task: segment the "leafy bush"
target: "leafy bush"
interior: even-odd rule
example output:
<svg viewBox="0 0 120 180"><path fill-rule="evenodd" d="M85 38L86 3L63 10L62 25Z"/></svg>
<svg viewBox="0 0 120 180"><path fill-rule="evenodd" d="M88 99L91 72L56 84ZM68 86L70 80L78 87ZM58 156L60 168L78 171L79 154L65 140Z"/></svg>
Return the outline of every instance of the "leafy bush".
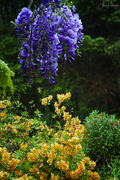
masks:
<svg viewBox="0 0 120 180"><path fill-rule="evenodd" d="M11 71L6 63L1 60L0 61L0 95L5 95L6 93L6 86L7 88L8 86L13 93L13 85L11 77L15 76L14 75L14 72Z"/></svg>
<svg viewBox="0 0 120 180"><path fill-rule="evenodd" d="M61 126L56 124L56 129L50 128L45 124L47 123L41 121L41 118L37 119L31 119L24 116L19 116L16 114L11 113L7 114L7 109L10 105L10 102L6 101L1 101L0 104L1 113L0 130L0 136L1 140L0 147L0 179L18 180L19 179L37 179L46 180L50 179L54 180L71 179L82 179L87 180L91 179L95 180L99 179L99 175L94 170L96 163L90 160L90 158L85 156L81 143L83 142L84 132L85 130L78 117L74 118L67 112L65 112L65 107L60 107L63 101L70 98L70 93L63 95L58 95L58 102L55 102L55 115L58 115L64 118L65 124L61 129ZM49 104L52 99L52 96L48 96L47 98L42 99L42 104L45 105ZM33 131L33 126L36 130L33 137L29 134Z"/></svg>
<svg viewBox="0 0 120 180"><path fill-rule="evenodd" d="M111 163L112 157L113 159L117 156L120 155L120 150L119 152L120 146L120 120L116 119L115 115L109 115L103 112L101 113L95 110L86 118L85 117L85 121L84 125L86 129L85 139L84 140L84 149L86 154L95 161L96 161L99 168L101 168L103 165L104 164L106 168L105 167L105 171L108 171L109 169L109 164Z"/></svg>
<svg viewBox="0 0 120 180"><path fill-rule="evenodd" d="M115 177L116 180L119 180L120 178L120 156L116 156L116 158L111 160L111 165L109 166L110 168L110 177Z"/></svg>

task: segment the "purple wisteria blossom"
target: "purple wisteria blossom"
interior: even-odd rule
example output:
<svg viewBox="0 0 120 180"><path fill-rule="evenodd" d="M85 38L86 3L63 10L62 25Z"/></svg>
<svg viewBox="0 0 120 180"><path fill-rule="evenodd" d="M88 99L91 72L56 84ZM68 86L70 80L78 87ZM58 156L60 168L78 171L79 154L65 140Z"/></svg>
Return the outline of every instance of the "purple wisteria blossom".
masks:
<svg viewBox="0 0 120 180"><path fill-rule="evenodd" d="M63 59L67 60L67 59L71 60L70 59L74 60L75 52L78 47L78 44L82 42L81 41L83 33L80 32L84 29L83 28L82 23L80 19L78 14L75 14L65 5L60 9L61 13L61 17L60 19L58 31L59 31L58 36L63 49L62 58ZM75 9L74 6L73 8Z"/></svg>
<svg viewBox="0 0 120 180"><path fill-rule="evenodd" d="M15 29L17 33L18 36L22 38L27 38L29 36L31 28L31 21L33 18L33 12L29 9L25 7L24 7L17 17L16 21L15 19L15 25L16 23Z"/></svg>
<svg viewBox="0 0 120 180"><path fill-rule="evenodd" d="M75 7L73 7L73 11L69 9L66 5L59 6L59 11L58 9L54 10L53 6L49 5L49 2L59 3L62 1L58 0L45 0L40 6L37 11L37 13L33 17L33 12L29 9L24 7L20 13L15 21L16 25L15 29L19 37L21 42L21 46L20 55L21 56L20 61L24 73L32 72L36 73L39 68L42 72L41 76L42 74L45 78L49 78L51 84L55 82L54 76L58 75L57 74L58 66L58 60L63 61L68 59L69 61L73 60L76 53L76 50L81 42L83 33L81 32L83 28L81 20L79 19L79 15L75 13ZM46 7L46 2L48 4Z"/></svg>

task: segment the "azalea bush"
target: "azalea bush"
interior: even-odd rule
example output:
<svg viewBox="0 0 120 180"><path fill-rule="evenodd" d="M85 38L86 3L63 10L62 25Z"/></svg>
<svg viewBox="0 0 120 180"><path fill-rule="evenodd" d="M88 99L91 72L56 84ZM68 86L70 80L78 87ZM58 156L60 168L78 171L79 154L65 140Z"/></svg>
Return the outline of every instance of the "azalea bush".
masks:
<svg viewBox="0 0 120 180"><path fill-rule="evenodd" d="M0 139L2 140L0 143L0 179L9 179L13 180L24 179L50 179L54 180L61 179L82 179L87 180L100 178L98 173L94 171L96 164L94 161L90 160L90 158L85 156L84 152L82 149L82 144L84 140L85 129L78 117L74 117L66 111L66 107L61 104L66 100L70 99L71 93L65 93L67 94L58 95L57 100L54 104L55 112L54 116L58 116L64 120L64 126L62 127L58 124L56 124L56 129L50 128L46 125L47 124L40 119L39 118L36 126L36 119L30 119L26 117L11 113L7 113L8 106L10 112L10 101L0 101L0 107L1 111L0 116ZM49 104L52 99L51 95L41 100L43 105ZM33 136L30 135L33 130L33 126L36 130Z"/></svg>

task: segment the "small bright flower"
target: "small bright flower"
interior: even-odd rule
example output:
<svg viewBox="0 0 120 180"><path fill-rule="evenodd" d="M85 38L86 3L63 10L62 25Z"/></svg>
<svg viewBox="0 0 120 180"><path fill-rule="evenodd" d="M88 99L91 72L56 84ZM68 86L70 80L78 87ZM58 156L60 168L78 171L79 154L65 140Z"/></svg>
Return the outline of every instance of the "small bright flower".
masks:
<svg viewBox="0 0 120 180"><path fill-rule="evenodd" d="M7 151L2 154L2 158L0 162L3 163L7 163L10 157L10 153L8 153Z"/></svg>
<svg viewBox="0 0 120 180"><path fill-rule="evenodd" d="M75 144L75 149L78 151L82 150L82 148L81 144L77 144L76 146Z"/></svg>
<svg viewBox="0 0 120 180"><path fill-rule="evenodd" d="M27 143L23 144L25 143L21 143L20 146L20 148L24 150L25 151L26 151L27 145Z"/></svg>
<svg viewBox="0 0 120 180"><path fill-rule="evenodd" d="M62 106L61 109L63 112L67 109L66 108L65 106Z"/></svg>
<svg viewBox="0 0 120 180"><path fill-rule="evenodd" d="M71 96L71 93L69 92L67 93L66 93L64 97L66 101L68 99L69 100Z"/></svg>
<svg viewBox="0 0 120 180"><path fill-rule="evenodd" d="M55 176L52 172L51 176L51 180L58 180L59 179L59 175L57 175Z"/></svg>
<svg viewBox="0 0 120 180"><path fill-rule="evenodd" d="M71 141L75 143L75 144L79 143L79 141L77 137L73 137L69 140Z"/></svg>
<svg viewBox="0 0 120 180"><path fill-rule="evenodd" d="M84 164L89 163L90 159L89 157L85 157L82 161Z"/></svg>
<svg viewBox="0 0 120 180"><path fill-rule="evenodd" d="M57 98L59 102L60 105L64 100L64 95L62 94L57 94Z"/></svg>
<svg viewBox="0 0 120 180"><path fill-rule="evenodd" d="M55 102L54 105L55 107L59 107L61 105L59 103Z"/></svg>
<svg viewBox="0 0 120 180"><path fill-rule="evenodd" d="M96 164L94 161L90 161L89 164L90 164L90 168L93 169L95 168Z"/></svg>
<svg viewBox="0 0 120 180"><path fill-rule="evenodd" d="M32 151L28 153L27 157L30 163L31 162L36 162L38 160L39 156L40 150L34 148L30 150Z"/></svg>
<svg viewBox="0 0 120 180"><path fill-rule="evenodd" d="M47 98L43 98L42 101L42 105L47 105L48 101L47 103Z"/></svg>
<svg viewBox="0 0 120 180"><path fill-rule="evenodd" d="M71 117L72 116L68 113L70 112L64 112L63 115L64 120L69 120Z"/></svg>
<svg viewBox="0 0 120 180"><path fill-rule="evenodd" d="M53 96L50 95L46 98L50 101L51 101L53 97Z"/></svg>
<svg viewBox="0 0 120 180"><path fill-rule="evenodd" d="M17 166L17 165L20 161L20 160L13 158L8 162L8 167L11 171L15 171L14 170Z"/></svg>
<svg viewBox="0 0 120 180"><path fill-rule="evenodd" d="M69 162L63 161L65 160L59 160L61 161L57 161L57 165L59 169L65 172L69 169Z"/></svg>
<svg viewBox="0 0 120 180"><path fill-rule="evenodd" d="M10 174L4 171L0 171L0 178L1 180L4 179L9 179L6 177Z"/></svg>
<svg viewBox="0 0 120 180"><path fill-rule="evenodd" d="M7 116L5 112L1 112L0 115L1 120L2 122L5 118Z"/></svg>
<svg viewBox="0 0 120 180"><path fill-rule="evenodd" d="M15 176L21 176L22 172L23 171L15 171Z"/></svg>
<svg viewBox="0 0 120 180"><path fill-rule="evenodd" d="M59 108L57 107L55 111L57 113L55 114L60 114L60 112L61 112Z"/></svg>
<svg viewBox="0 0 120 180"><path fill-rule="evenodd" d="M29 131L30 129L30 124L28 122L25 126L25 131Z"/></svg>

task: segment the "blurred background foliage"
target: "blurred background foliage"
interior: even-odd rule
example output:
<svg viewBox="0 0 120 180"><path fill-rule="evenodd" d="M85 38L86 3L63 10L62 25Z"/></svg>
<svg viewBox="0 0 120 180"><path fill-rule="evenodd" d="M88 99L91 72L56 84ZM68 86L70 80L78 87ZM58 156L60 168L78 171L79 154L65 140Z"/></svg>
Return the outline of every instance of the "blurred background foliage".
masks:
<svg viewBox="0 0 120 180"><path fill-rule="evenodd" d="M35 109L40 107L40 103L39 99L48 95L51 94L56 96L57 93L64 93L70 91L72 95L71 102L69 105L69 109L73 114L79 116L82 120L94 109L107 112L107 113L111 114L115 113L120 118L120 29L120 4L119 0L100 0L96 1L92 0L73 0L73 4L77 7L76 12L78 12L84 28L83 33L84 33L83 46L80 47L81 57L77 56L71 65L69 62L65 62L65 64L59 64L58 76L56 78L56 84L51 84L47 81L42 81L40 74L37 74L36 79L30 82L26 81L23 76L20 66L18 58L19 45L20 45L15 33L14 28L9 21L14 21L23 6L29 6L29 0L18 0L20 1L12 0L0 0L0 59L4 60L15 74L13 79L14 89L14 97L12 94L12 99L20 99L32 114ZM35 105L31 109L29 103L32 99ZM101 9L103 1L105 4L109 4L109 7L105 7ZM34 0L34 5L39 3L39 0ZM38 88L40 88L40 92L38 94ZM115 6L110 7L111 3ZM118 5L116 9L116 5Z"/></svg>

